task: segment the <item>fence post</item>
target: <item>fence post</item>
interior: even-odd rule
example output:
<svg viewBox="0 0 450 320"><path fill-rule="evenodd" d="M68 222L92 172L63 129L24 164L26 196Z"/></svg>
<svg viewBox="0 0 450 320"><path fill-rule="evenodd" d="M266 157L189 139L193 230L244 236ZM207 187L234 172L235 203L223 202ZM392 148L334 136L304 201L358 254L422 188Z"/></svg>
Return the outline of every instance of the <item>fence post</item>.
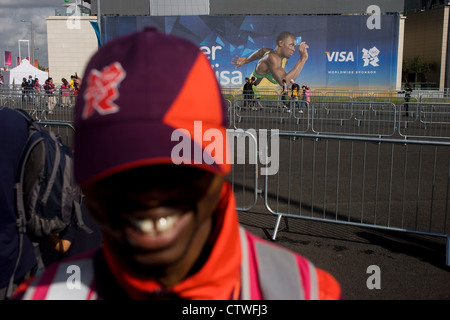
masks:
<svg viewBox="0 0 450 320"><path fill-rule="evenodd" d="M446 203L445 218L445 229L446 227L447 218L448 210L448 199L450 184L450 160L449 163L448 175L447 186L447 196ZM446 251L446 265L449 266L450 266L450 234L447 234ZM446 229L443 231L446 232Z"/></svg>
<svg viewBox="0 0 450 320"><path fill-rule="evenodd" d="M450 266L450 234L447 235L446 253L446 265L449 266Z"/></svg>

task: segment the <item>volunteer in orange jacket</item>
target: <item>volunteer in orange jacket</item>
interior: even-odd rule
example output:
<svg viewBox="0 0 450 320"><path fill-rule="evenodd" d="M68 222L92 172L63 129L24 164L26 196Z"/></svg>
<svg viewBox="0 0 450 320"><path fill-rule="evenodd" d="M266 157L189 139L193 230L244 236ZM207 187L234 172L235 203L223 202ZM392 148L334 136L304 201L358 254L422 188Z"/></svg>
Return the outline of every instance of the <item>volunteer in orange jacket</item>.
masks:
<svg viewBox="0 0 450 320"><path fill-rule="evenodd" d="M231 186L225 179L231 168L227 156L226 131L226 109L217 80L206 57L195 44L181 38L161 33L151 27L141 31L112 40L99 49L88 64L75 110L75 177L83 188L89 210L103 228L104 248L54 265L18 289L17 298L29 299L223 299L339 299L341 295L339 284L330 274L317 268L307 258L257 237L240 227ZM80 283L68 281L68 268L80 269Z"/></svg>

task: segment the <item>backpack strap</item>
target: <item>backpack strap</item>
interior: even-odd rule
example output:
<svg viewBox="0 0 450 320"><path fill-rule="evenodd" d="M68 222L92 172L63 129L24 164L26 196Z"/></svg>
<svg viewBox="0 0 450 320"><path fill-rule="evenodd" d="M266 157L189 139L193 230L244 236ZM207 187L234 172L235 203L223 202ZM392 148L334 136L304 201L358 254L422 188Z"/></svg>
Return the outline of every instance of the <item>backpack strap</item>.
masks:
<svg viewBox="0 0 450 320"><path fill-rule="evenodd" d="M85 231L86 233L91 234L93 233L93 229L92 231L87 225L86 226L82 217L82 213L81 206L79 202L74 201L74 207L75 213L77 220L77 226Z"/></svg>
<svg viewBox="0 0 450 320"><path fill-rule="evenodd" d="M12 109L16 111L20 114L20 115L24 117L24 118L27 122L29 126L29 130L30 128L30 127L37 131L41 131L43 130L41 126L37 123L35 119L32 118L30 114L26 111L22 109Z"/></svg>
<svg viewBox="0 0 450 320"><path fill-rule="evenodd" d="M45 266L42 258L38 242L32 242L33 248L34 248L34 252L37 263L38 270L39 272L43 272L45 270Z"/></svg>
<svg viewBox="0 0 450 320"><path fill-rule="evenodd" d="M20 161L19 174L16 183L14 187L14 191L16 198L16 210L17 218L16 222L17 228L19 235L19 249L17 258L15 266L9 282L7 291L6 296L7 299L11 297L13 292L14 282L15 275L21 259L22 257L22 253L24 238L26 231L26 224L25 209L23 199L23 176L25 169L25 164L30 152L33 148L40 141L33 141L33 137L29 136L23 148L21 157ZM43 270L44 266L40 253L36 257L38 264L39 270ZM29 116L24 110L18 109L19 113L22 114L29 124L31 124ZM36 247L33 242L34 250L36 254Z"/></svg>
<svg viewBox="0 0 450 320"><path fill-rule="evenodd" d="M18 219L17 217L16 223L19 234L19 250L18 255L15 266L12 273L7 289L6 294L6 299L7 299L11 298L13 293L14 287L14 280L17 269L22 255L23 241L26 226L25 225L25 218L23 217L19 214ZM15 188L16 191L18 187L16 183ZM21 202L21 205L23 209L23 202ZM23 210L20 211L24 214Z"/></svg>
<svg viewBox="0 0 450 320"><path fill-rule="evenodd" d="M33 123L34 121L33 119L28 112L22 109L12 109L16 111L20 114L26 119L29 124Z"/></svg>
<svg viewBox="0 0 450 320"><path fill-rule="evenodd" d="M42 203L46 203L49 197L56 179L56 173L57 175L59 165L61 161L61 153L59 148L55 148L55 156L51 174L45 191L42 197ZM57 145L58 141L54 132L53 131L49 131L49 136Z"/></svg>
<svg viewBox="0 0 450 320"><path fill-rule="evenodd" d="M26 231L26 223L25 208L23 200L24 188L24 175L26 162L31 152L37 144L41 142L42 139L37 139L33 134L29 134L26 142L22 150L20 161L19 172L14 189L16 197L16 208L17 218L16 223L19 236L19 250L15 266L8 285L6 296L7 299L12 297L14 286L15 275L22 257L24 238ZM37 263L38 270L42 272L45 268L40 252L38 243L32 242ZM29 126L33 126L34 128L39 129L39 127L35 125L34 121L26 111L22 109L14 109L21 115L22 115L27 122Z"/></svg>

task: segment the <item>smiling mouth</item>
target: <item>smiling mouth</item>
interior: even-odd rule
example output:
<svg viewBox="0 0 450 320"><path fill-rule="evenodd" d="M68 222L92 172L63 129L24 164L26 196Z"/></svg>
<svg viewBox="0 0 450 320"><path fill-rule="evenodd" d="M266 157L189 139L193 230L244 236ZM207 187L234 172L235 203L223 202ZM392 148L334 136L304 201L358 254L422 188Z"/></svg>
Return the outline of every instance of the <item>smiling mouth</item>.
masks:
<svg viewBox="0 0 450 320"><path fill-rule="evenodd" d="M124 229L127 243L135 248L146 251L158 251L172 247L193 222L193 211L184 211L182 212L174 212L163 217L128 217L128 226Z"/></svg>
<svg viewBox="0 0 450 320"><path fill-rule="evenodd" d="M142 233L150 236L164 233L172 230L176 223L179 219L181 214L175 214L155 219L149 218L140 219L136 218L130 218L131 223L136 229Z"/></svg>

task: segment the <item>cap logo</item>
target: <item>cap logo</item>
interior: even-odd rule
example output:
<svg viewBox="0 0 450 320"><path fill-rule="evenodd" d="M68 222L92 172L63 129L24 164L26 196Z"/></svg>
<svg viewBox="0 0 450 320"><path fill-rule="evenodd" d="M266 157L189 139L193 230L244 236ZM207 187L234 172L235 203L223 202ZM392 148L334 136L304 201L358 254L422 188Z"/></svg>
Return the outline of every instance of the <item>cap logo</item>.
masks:
<svg viewBox="0 0 450 320"><path fill-rule="evenodd" d="M113 102L119 97L118 87L127 74L126 73L119 62L115 62L105 67L100 71L93 69L90 72L87 78L87 88L84 94L85 105L82 114L82 118L86 119L93 115L95 110L101 115L105 115L118 112L120 107Z"/></svg>

